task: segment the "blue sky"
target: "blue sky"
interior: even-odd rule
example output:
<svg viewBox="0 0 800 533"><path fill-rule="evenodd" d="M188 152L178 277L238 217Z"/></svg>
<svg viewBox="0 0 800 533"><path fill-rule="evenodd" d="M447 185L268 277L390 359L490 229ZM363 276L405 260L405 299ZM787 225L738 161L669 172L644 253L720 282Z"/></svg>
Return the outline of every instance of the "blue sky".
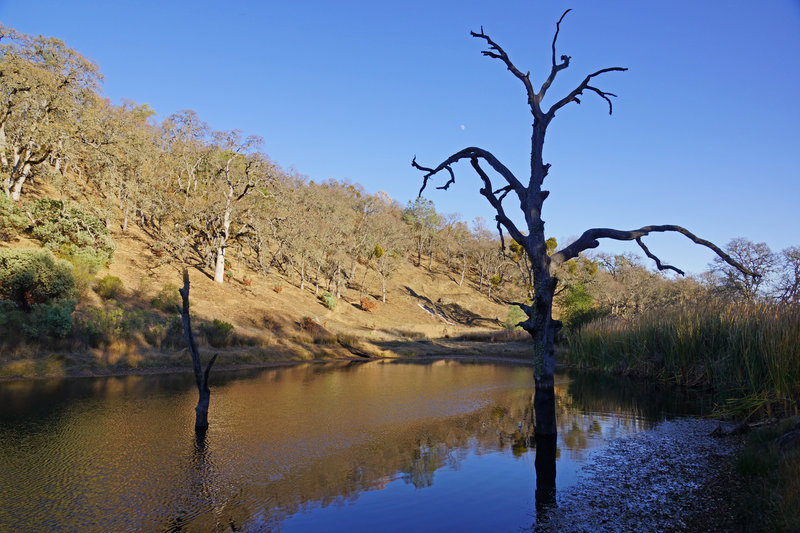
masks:
<svg viewBox="0 0 800 533"><path fill-rule="evenodd" d="M616 1L478 1L332 2L84 1L0 0L0 21L22 32L55 36L98 63L105 76L104 92L108 97L150 104L162 118L179 109L193 109L215 129L238 129L263 136L267 153L278 163L317 180L332 178L360 183L370 192L384 190L403 204L417 195L421 175L409 166L412 157L431 167L463 147L475 145L491 151L526 182L530 147L530 118L522 85L497 61L481 56L482 42L468 35L482 27L538 85L549 70L550 46L556 21L566 8L574 8L562 25L557 53L573 56L571 65L548 92L554 99L574 88L587 73L609 66L629 67L629 72L603 75L596 85L619 96L609 117L606 103L592 94L560 111L549 128L544 157L552 166L546 185L551 192L543 213L547 233L563 243L591 226L630 229L649 224L679 224L720 245L737 236L768 243L775 251L800 243L800 0ZM457 183L448 190L427 193L441 212L492 219L492 211L478 192L478 180L467 163L456 167ZM692 272L703 271L713 254L682 238L666 236L647 239L650 249L666 261ZM637 249L608 241L600 249L609 252Z"/></svg>

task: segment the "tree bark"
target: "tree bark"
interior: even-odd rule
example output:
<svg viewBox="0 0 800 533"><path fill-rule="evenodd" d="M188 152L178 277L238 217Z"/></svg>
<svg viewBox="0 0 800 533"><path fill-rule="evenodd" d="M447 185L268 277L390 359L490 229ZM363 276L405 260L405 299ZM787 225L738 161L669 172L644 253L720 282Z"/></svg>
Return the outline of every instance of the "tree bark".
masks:
<svg viewBox="0 0 800 533"><path fill-rule="evenodd" d="M208 413L210 401L210 389L208 385L209 373L217 357L217 353L213 355L203 372L200 356L191 329L189 309L189 279L188 270L183 269L183 288L178 290L182 298L182 317L184 332L192 359L194 375L199 395L198 403L195 409L196 413L195 430L205 430L208 426Z"/></svg>

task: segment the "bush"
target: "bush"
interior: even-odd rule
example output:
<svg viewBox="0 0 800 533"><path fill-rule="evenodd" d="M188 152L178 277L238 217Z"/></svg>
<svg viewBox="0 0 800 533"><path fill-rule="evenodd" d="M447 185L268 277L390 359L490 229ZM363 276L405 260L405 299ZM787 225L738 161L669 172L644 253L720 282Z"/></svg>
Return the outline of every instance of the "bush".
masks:
<svg viewBox="0 0 800 533"><path fill-rule="evenodd" d="M360 300L360 305L362 310L369 312L378 309L378 304L372 298L368 297L362 297Z"/></svg>
<svg viewBox="0 0 800 533"><path fill-rule="evenodd" d="M8 241L16 237L21 232L29 226L29 222L23 211L11 200L3 194L0 194L0 240Z"/></svg>
<svg viewBox="0 0 800 533"><path fill-rule="evenodd" d="M38 249L6 249L0 251L0 299L13 301L22 311L30 311L33 305L47 303L60 299L69 299L77 296L76 287L71 265L64 260L56 260L49 251Z"/></svg>
<svg viewBox="0 0 800 533"><path fill-rule="evenodd" d="M176 285L170 284L169 283L164 285L153 299L151 303L154 308L162 311L171 313L175 312L180 313L182 308L182 301Z"/></svg>
<svg viewBox="0 0 800 533"><path fill-rule="evenodd" d="M166 323L148 324L145 328L143 333L146 341L157 348L186 346L186 343L183 331L182 317L176 314L169 317Z"/></svg>
<svg viewBox="0 0 800 533"><path fill-rule="evenodd" d="M518 324L528 319L527 315L519 306L515 305L510 305L508 312L507 320L503 323L503 327L510 330L520 330L524 329Z"/></svg>
<svg viewBox="0 0 800 533"><path fill-rule="evenodd" d="M332 295L329 291L325 291L321 296L321 301L322 299L323 304L331 310L335 310L338 302L335 296Z"/></svg>
<svg viewBox="0 0 800 533"><path fill-rule="evenodd" d="M117 298L121 295L123 288L122 280L119 277L108 275L98 281L94 288L100 297L107 300Z"/></svg>
<svg viewBox="0 0 800 533"><path fill-rule="evenodd" d="M199 329L204 335L211 346L218 347L226 346L230 344L230 339L234 326L230 323L216 319L215 319L210 323L206 322L200 324Z"/></svg>
<svg viewBox="0 0 800 533"><path fill-rule="evenodd" d="M48 303L35 304L26 318L23 328L24 336L29 339L62 339L71 333L73 324L72 316L77 302L73 299L63 299Z"/></svg>
<svg viewBox="0 0 800 533"><path fill-rule="evenodd" d="M101 308L90 308L86 310L86 320L80 322L80 328L85 337L87 342L93 347L97 347L103 344L107 344L121 337L123 330L123 320L124 314L123 310L115 305L105 309Z"/></svg>
<svg viewBox="0 0 800 533"><path fill-rule="evenodd" d="M30 211L36 222L31 231L31 236L39 241L46 247L52 251L58 251L67 256L81 253L94 255L98 261L105 265L112 260L115 247L109 230L99 217L74 205L70 205L58 200L44 198L33 201L30 205Z"/></svg>

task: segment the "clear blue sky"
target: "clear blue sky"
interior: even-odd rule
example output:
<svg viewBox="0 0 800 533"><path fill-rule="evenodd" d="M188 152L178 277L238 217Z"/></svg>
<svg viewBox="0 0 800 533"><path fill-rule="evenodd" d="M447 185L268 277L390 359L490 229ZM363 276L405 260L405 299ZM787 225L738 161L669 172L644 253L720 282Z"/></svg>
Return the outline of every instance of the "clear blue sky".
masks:
<svg viewBox="0 0 800 533"><path fill-rule="evenodd" d="M490 150L520 177L527 181L531 120L522 85L497 61L481 56L482 42L468 35L482 26L523 71L530 70L536 88L548 71L553 30L563 9L574 8L562 24L558 53L572 55L572 65L549 91L553 98L570 90L588 73L607 66L628 66L629 72L607 74L597 80L599 88L618 94L611 117L605 102L591 94L561 110L549 129L544 159L553 165L546 184L552 193L543 212L547 233L563 242L594 226L630 229L648 224L679 224L720 245L737 236L766 242L776 251L800 243L800 0L548 1L447 2L408 0L403 2L301 1L244 2L147 0L127 2L0 0L0 21L22 32L55 36L97 62L105 76L104 91L107 97L149 103L162 118L179 109L193 109L215 129L237 129L264 137L268 154L278 163L315 179L350 179L373 193L383 189L403 204L417 195L421 175L409 166L412 156L431 167L462 147L474 145ZM492 219L492 211L477 191L479 182L467 163L456 168L458 182L450 190L427 193L441 212ZM713 254L677 237L658 237L646 241L661 258L694 273L704 270ZM608 241L600 249L612 252L629 249Z"/></svg>

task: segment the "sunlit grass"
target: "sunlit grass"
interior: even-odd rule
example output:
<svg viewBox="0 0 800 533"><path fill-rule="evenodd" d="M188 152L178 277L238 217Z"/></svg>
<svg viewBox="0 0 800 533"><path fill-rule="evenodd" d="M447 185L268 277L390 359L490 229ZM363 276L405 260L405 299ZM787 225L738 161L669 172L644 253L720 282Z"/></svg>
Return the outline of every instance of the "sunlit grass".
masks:
<svg viewBox="0 0 800 533"><path fill-rule="evenodd" d="M763 304L708 304L696 306L654 310L629 320L607 318L588 324L570 338L566 361L575 367L657 378L663 381L692 386L708 386L718 394L720 411L730 411L747 417L780 414L797 414L800 406L800 306Z"/></svg>

